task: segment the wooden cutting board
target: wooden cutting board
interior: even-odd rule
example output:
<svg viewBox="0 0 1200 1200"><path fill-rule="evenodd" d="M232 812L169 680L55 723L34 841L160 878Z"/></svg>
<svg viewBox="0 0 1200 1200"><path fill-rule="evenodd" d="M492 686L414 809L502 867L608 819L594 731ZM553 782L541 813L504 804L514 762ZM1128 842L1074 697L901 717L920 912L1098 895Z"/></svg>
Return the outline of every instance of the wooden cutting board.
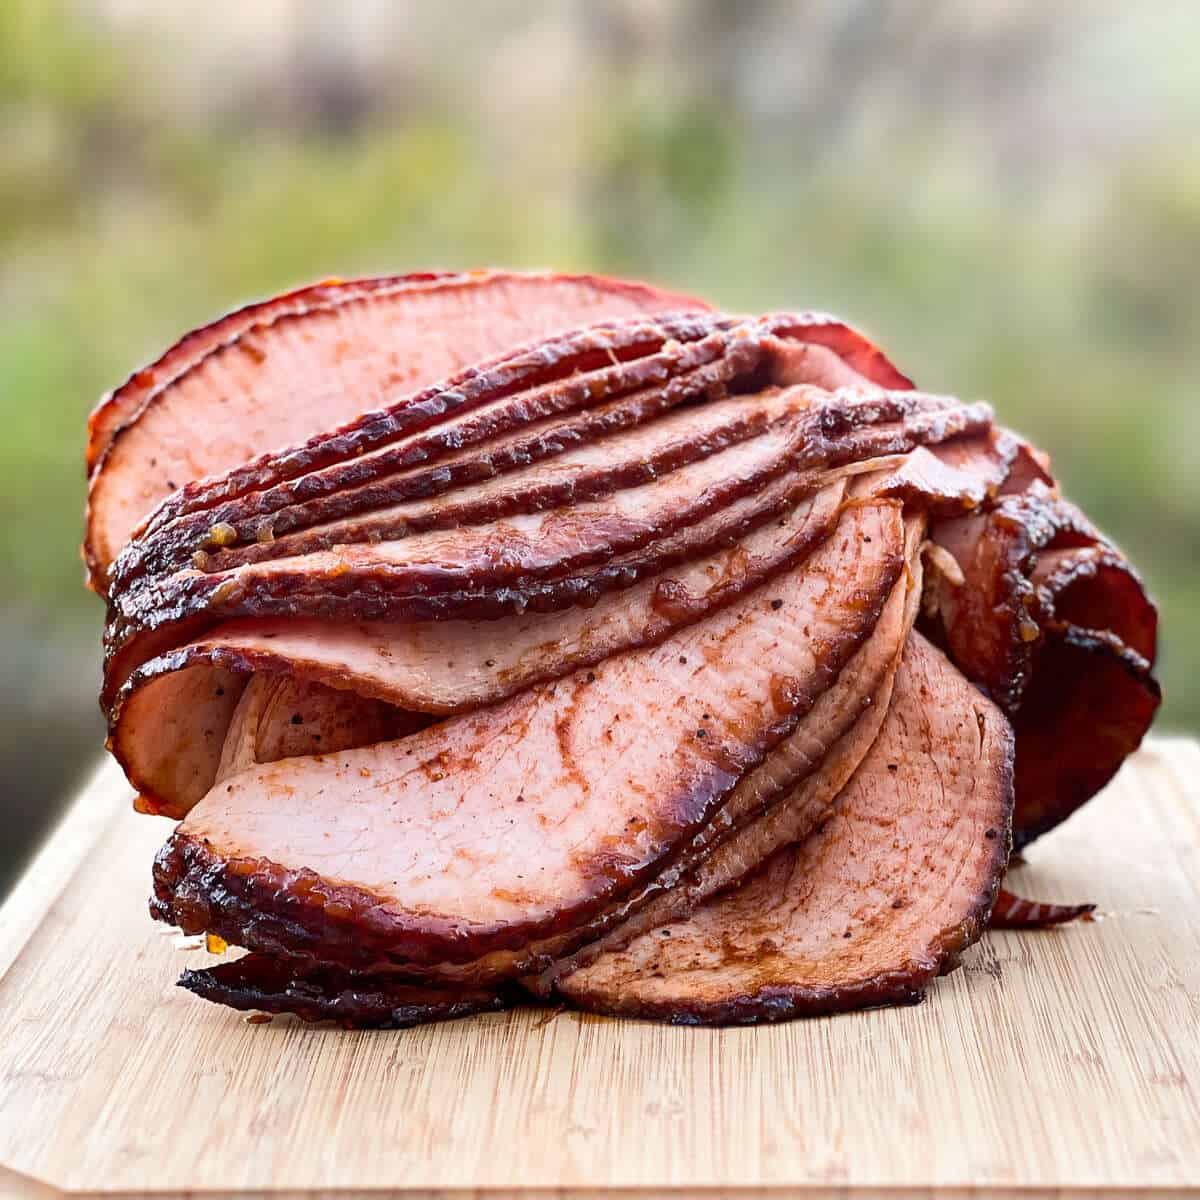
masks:
<svg viewBox="0 0 1200 1200"><path fill-rule="evenodd" d="M1104 919L1044 933L991 933L921 1006L749 1029L696 1030L530 1010L402 1032L345 1032L279 1019L263 1025L203 1003L171 985L182 967L208 961L205 951L179 949L146 914L150 862L169 825L130 813L127 789L113 766L100 769L0 915L0 1195L51 1197L57 1192L347 1195L371 1190L423 1195L527 1196L551 1187L579 1197L632 1188L647 1196L717 1187L730 1197L801 1186L806 1197L955 1196L1126 1196L1135 1191L1200 1197L1200 745L1160 739L1149 744L1100 798L1034 850L1012 877L1013 888L1045 900L1097 900Z"/></svg>

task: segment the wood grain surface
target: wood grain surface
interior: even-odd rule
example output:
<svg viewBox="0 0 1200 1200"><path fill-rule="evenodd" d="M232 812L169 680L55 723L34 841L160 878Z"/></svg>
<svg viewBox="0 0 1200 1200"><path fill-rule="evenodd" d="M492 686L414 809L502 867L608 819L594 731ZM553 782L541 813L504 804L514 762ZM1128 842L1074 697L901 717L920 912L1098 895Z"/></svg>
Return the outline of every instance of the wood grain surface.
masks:
<svg viewBox="0 0 1200 1200"><path fill-rule="evenodd" d="M170 826L129 812L127 789L114 767L101 769L0 913L0 1196L51 1198L56 1192L307 1196L347 1196L367 1190L416 1196L570 1196L683 1194L738 1197L801 1187L808 1199L1005 1197L1200 1196L1200 746L1181 739L1150 742L1102 796L1033 850L1009 879L1014 889L1043 900L1097 900L1102 920L1044 933L991 933L921 1006L749 1029L695 1030L530 1010L402 1032L345 1032L279 1019L260 1025L194 999L172 985L180 969L209 959L204 951L178 948L145 913L151 858Z"/></svg>

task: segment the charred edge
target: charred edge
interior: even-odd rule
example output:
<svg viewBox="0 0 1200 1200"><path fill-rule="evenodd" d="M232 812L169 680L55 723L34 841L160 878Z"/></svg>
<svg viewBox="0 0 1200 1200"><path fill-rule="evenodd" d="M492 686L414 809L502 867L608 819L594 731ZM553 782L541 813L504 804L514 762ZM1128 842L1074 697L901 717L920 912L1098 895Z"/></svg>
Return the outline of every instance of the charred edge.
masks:
<svg viewBox="0 0 1200 1200"><path fill-rule="evenodd" d="M1038 598L1031 580L1037 554L1045 550L1100 547L1116 554L1132 579L1138 580L1132 568L1077 507L1039 485L1026 493L1004 495L979 519L986 523L979 541L995 547L996 575L982 582L985 592L995 595L992 608L1007 624L1002 661L985 665L971 659L970 648L962 639L971 637L971 631L942 627L941 623L922 619L921 625L973 682L1011 716L1018 711L1031 677L1039 638L1027 639L1021 635L1023 621L1039 616L1036 604ZM963 563L963 567L969 578L970 564Z"/></svg>
<svg viewBox="0 0 1200 1200"><path fill-rule="evenodd" d="M499 1012L520 1001L519 994L499 990L467 989L460 991L443 991L397 977L346 972L324 967L305 973L297 971L295 963L253 954L205 969L185 971L177 982L180 987L210 1002L245 1011L292 1014L309 1023L331 1021L345 1028L400 1029L488 1012Z"/></svg>
<svg viewBox="0 0 1200 1200"><path fill-rule="evenodd" d="M765 987L756 992L710 1002L678 1002L637 999L589 999L585 1011L610 1017L636 1018L680 1026L749 1026L824 1016L886 1006L909 1006L921 1003L929 986L937 975L937 969L922 967L881 974L858 983L822 988Z"/></svg>
<svg viewBox="0 0 1200 1200"><path fill-rule="evenodd" d="M1158 613L1138 572L1120 552L1106 545L1087 548L1087 557L1061 563L1055 572L1042 580L1039 587L1039 601L1043 616L1043 632L1072 625L1094 637L1112 641L1115 646L1143 661L1147 676L1153 668L1156 653ZM1121 628L1119 634L1113 622L1103 629L1064 617L1071 613L1073 595L1080 587L1086 587L1091 595L1101 591L1119 594Z"/></svg>

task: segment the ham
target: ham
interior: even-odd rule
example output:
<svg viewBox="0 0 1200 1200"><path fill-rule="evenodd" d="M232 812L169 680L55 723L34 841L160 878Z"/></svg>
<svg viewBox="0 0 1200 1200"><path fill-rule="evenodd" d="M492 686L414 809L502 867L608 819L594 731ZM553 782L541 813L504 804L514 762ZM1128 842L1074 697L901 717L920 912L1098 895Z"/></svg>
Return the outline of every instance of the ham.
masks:
<svg viewBox="0 0 1200 1200"><path fill-rule="evenodd" d="M323 284L245 309L189 336L104 401L90 422L88 562L108 602L103 693L111 747L139 794L137 807L180 821L155 861L151 914L193 933L213 933L245 953L180 981L206 1000L344 1024L398 1027L548 999L596 1011L684 1022L744 1023L916 999L982 933L998 894L997 925L1064 921L1071 909L1031 905L999 890L1010 847L1044 833L1102 785L1145 733L1157 705L1155 611L1127 560L1059 495L1044 454L994 423L990 408L920 391L862 334L820 313L735 316L644 286L583 277L477 272Z"/></svg>
<svg viewBox="0 0 1200 1200"><path fill-rule="evenodd" d="M124 384L103 396L89 416L85 460L88 476L94 472L117 431L129 422L151 396L210 352L257 324L266 326L283 315L299 315L316 308L328 307L378 291L384 292L432 283L449 276L449 272L422 272L407 275L358 280L348 284L333 279L289 292L261 303L248 305L184 336L153 363L134 372Z"/></svg>
<svg viewBox="0 0 1200 1200"><path fill-rule="evenodd" d="M184 971L179 985L202 998L240 1010L293 1014L309 1021L334 1021L349 1028L403 1028L503 1009L508 1003L502 991L484 988L440 989L425 983L406 981L392 972L374 975L346 972L330 967L319 967L301 973L288 963L252 952L236 960L205 969Z"/></svg>
<svg viewBox="0 0 1200 1200"><path fill-rule="evenodd" d="M96 585L132 530L157 502L193 480L222 473L264 453L331 428L375 407L391 393L406 393L511 346L589 322L646 312L704 308L700 302L653 288L593 277L480 272L465 274L433 273L320 285L246 308L184 338L101 403L90 419L87 457L90 471L86 555Z"/></svg>
<svg viewBox="0 0 1200 1200"><path fill-rule="evenodd" d="M989 510L935 523L932 538L945 553L949 569L931 571L929 631L945 645L956 663L1010 714L1016 733L1017 804L1013 825L1017 850L1056 825L1103 787L1141 740L1162 698L1152 674L1158 616L1132 566L1091 524L1042 477L1030 477L1019 491L1016 480Z"/></svg>
<svg viewBox="0 0 1200 1200"><path fill-rule="evenodd" d="M696 559L666 579L654 574L624 591L603 595L590 607L575 606L556 613L525 612L490 621L455 620L401 624L336 622L313 619L228 622L198 641L146 663L129 682L114 715L112 749L147 802L166 815L181 816L211 785L230 715L215 712L205 725L214 735L199 744L188 739L196 724L188 715L199 694L203 703L231 685L228 664L238 664L242 671L296 677L332 690L342 709L366 697L416 711L447 715L504 699L519 689L592 665L621 650L655 642L680 625L693 621L810 551L829 534L844 493L844 485L833 482L736 545ZM181 763L187 763L187 781L180 778Z"/></svg>
<svg viewBox="0 0 1200 1200"><path fill-rule="evenodd" d="M1053 927L1087 917L1095 911L1096 905L1092 903L1062 904L1031 901L1018 896L1002 888L997 896L990 920L990 927L998 929L1036 929Z"/></svg>
<svg viewBox="0 0 1200 1200"><path fill-rule="evenodd" d="M1007 861L1013 785L1011 731L1001 712L975 690L947 660L917 633L909 640L879 735L838 797L827 821L800 845L781 849L741 886L699 908L688 920L648 930L619 953L609 954L558 984L566 998L594 1012L655 1017L677 1023L753 1023L919 999L934 977L951 969L985 924Z"/></svg>
<svg viewBox="0 0 1200 1200"><path fill-rule="evenodd" d="M289 951L366 970L389 964L433 972L442 962L463 963L581 925L594 912L662 870L684 842L708 826L732 789L788 735L869 632L903 567L903 530L895 507L881 503L850 509L829 544L778 580L649 649L611 656L592 669L524 690L502 705L447 720L409 737L340 754L262 764L220 782L189 813L156 865L157 910L187 931L211 930L237 944ZM260 944L270 908L287 913ZM300 877L264 865L305 863ZM216 912L202 897L214 890L227 897ZM244 875L243 863L265 864Z"/></svg>
<svg viewBox="0 0 1200 1200"><path fill-rule="evenodd" d="M734 884L778 849L804 841L828 815L832 805L877 735L889 704L897 666L912 627L920 585L919 567L913 555L921 533L916 521L906 528L908 560L905 576L897 582L870 636L791 734L758 770L743 778L710 828L693 844L700 853L682 856L652 901L570 956L560 957L527 985L537 992L547 993L556 981L666 921L688 915L707 898Z"/></svg>

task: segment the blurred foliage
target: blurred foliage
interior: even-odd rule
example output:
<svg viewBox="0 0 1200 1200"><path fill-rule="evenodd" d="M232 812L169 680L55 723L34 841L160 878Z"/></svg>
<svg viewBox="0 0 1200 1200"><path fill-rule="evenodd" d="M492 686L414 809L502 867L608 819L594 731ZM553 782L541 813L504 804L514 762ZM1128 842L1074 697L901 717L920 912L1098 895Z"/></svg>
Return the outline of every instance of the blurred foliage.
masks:
<svg viewBox="0 0 1200 1200"><path fill-rule="evenodd" d="M192 46L225 65L221 4L179 43L162 21L118 20L103 3L4 0L0 21L0 552L11 568L1 628L4 775L31 839L100 733L94 706L100 605L79 584L83 420L94 399L186 329L244 300L325 275L488 264L598 269L650 278L743 310L812 305L840 312L868 328L924 387L992 401L1005 419L1051 449L1070 494L1144 566L1163 609L1164 724L1200 729L1200 472L1195 468L1200 390L1200 157L1170 110L1139 102L1139 67L1152 44L1175 105L1200 103L1196 72L1165 70L1200 29L1185 13L1167 35L1150 39L1113 6L1016 7L997 28L959 28L940 4L898 5L914 20L882 22L877 5L675 4L633 5L481 5L478 30L424 5L396 5L378 37L393 41L367 64L313 52L336 6L313 28L314 5L276 0L277 37L301 47L233 77L211 66L200 106L176 77ZM972 68L940 74L929 65L962 60ZM1094 60L1115 73L1098 93Z"/></svg>

